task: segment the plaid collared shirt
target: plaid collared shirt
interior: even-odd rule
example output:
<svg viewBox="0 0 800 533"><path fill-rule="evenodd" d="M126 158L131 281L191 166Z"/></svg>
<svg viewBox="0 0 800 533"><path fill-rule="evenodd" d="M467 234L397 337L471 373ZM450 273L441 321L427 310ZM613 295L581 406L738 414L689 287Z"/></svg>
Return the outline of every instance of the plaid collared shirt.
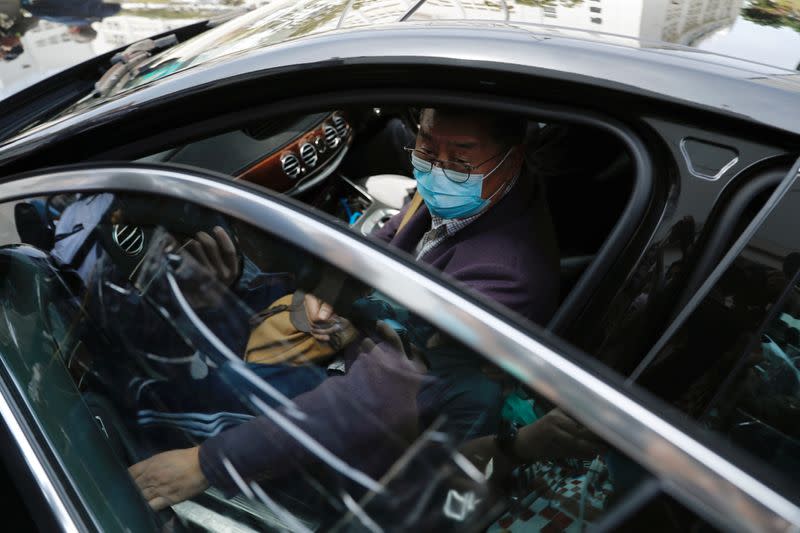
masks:
<svg viewBox="0 0 800 533"><path fill-rule="evenodd" d="M447 219L431 214L432 220L432 228L424 234L417 246L415 251L417 260L419 260L431 250L449 238L481 216L487 210L485 209L476 214L465 218ZM514 177L506 188L501 194L500 200L513 188L520 174Z"/></svg>

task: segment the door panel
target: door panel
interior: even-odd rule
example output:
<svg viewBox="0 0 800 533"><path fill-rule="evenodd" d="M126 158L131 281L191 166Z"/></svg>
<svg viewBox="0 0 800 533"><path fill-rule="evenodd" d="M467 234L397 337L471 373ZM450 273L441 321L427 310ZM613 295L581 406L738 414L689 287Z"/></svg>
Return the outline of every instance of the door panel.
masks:
<svg viewBox="0 0 800 533"><path fill-rule="evenodd" d="M796 230L800 205L800 186L797 163L755 219L633 375L633 379L739 447L746 450L774 469L761 480L778 487L797 503L800 488L792 475L800 466L800 435L797 430L800 419L800 328L795 317L800 316L800 292L798 282L800 263L800 239Z"/></svg>
<svg viewBox="0 0 800 533"><path fill-rule="evenodd" d="M120 506L134 514L146 508L144 499L117 496L135 491L134 479L160 484L168 465L187 461L212 483L205 491L199 481L189 499L148 520L169 521L183 528L374 529L400 524L406 528L455 529L495 527L537 515L529 527L594 522L643 479L653 475L675 497L719 523L741 527L774 526L798 519L797 509L767 490L752 494L735 467L622 392L618 380L557 339L525 335L501 309L441 280L436 274L289 201L220 177L151 166L78 168L23 178L0 185L0 199L55 209L53 247L5 246L2 285L5 330L0 327L5 373L43 429L54 452L72 486L97 522L108 527L103 513ZM74 408L78 422L66 425L46 408L51 401ZM514 448L503 448L494 437L511 433L505 420L520 425ZM586 429L559 410L546 412L542 397L562 407ZM29 349L14 351L23 324ZM31 236L22 226L36 223L22 217L14 231ZM334 314L319 315L318 302L329 303ZM86 453L103 459L94 463L80 462ZM164 492L144 493L153 505ZM124 477L124 467L134 463L133 479ZM50 364L37 372L38 358Z"/></svg>

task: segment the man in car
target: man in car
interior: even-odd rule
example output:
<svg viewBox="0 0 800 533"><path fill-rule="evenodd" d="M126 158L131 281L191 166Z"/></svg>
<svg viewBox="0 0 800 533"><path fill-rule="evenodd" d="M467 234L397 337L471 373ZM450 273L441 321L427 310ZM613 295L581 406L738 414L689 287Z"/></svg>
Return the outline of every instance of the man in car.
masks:
<svg viewBox="0 0 800 533"><path fill-rule="evenodd" d="M481 427L470 427L470 421L492 411L498 413L503 391L480 374L478 358L462 361L437 356L436 349L425 351L424 362L407 360L398 342L376 344L368 339L359 345L344 375L325 379L318 387L293 399L294 407L307 415L304 421L288 420L294 431L286 431L286 412L278 408L207 440L201 446L161 453L131 467L129 471L153 509L160 509L195 495L210 484L232 492L242 490L242 483L289 477L300 464L311 464L332 457L354 464L356 469L378 478L396 457L375 459L381 454L364 454L357 451L384 445L386 427L408 444L420 433L419 414L446 405L462 425L460 437L470 440L497 430L497 416L484 417ZM532 177L524 171L523 141L526 121L499 115L443 109L427 109L422 112L419 133L414 147L407 147L418 186L418 196L379 231L375 236L409 253L470 288L532 320L544 323L556 308L558 296L558 258L548 214L541 193ZM305 302L310 322L328 325L335 314L331 306L310 295ZM355 401L363 412L345 416L336 410ZM430 392L427 377L435 376L447 386ZM315 331L323 339L326 335L325 325Z"/></svg>

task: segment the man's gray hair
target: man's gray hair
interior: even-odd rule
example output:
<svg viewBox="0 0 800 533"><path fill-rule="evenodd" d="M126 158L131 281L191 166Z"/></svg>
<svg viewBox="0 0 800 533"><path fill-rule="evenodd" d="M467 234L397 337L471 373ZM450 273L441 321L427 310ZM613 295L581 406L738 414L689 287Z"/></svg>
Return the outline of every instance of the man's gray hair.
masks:
<svg viewBox="0 0 800 533"><path fill-rule="evenodd" d="M427 110L434 110L438 116L465 118L473 118L488 125L490 135L499 145L506 146L516 145L524 142L527 134L528 122L526 118L518 115L487 110L478 110L454 107L437 107L433 108L423 108L420 113L420 119Z"/></svg>

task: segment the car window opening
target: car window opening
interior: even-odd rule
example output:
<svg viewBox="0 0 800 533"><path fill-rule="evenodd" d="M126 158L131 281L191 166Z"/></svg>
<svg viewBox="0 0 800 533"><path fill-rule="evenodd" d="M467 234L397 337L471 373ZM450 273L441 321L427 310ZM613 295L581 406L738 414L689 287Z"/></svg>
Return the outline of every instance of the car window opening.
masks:
<svg viewBox="0 0 800 533"><path fill-rule="evenodd" d="M597 519L627 486L611 484L608 461L632 465L557 408L553 410L519 382L384 295L291 245L226 216L178 200L110 192L32 199L12 205L19 235L34 255L7 253L10 271L21 277L48 271L35 314L61 367L50 369L74 386L76 428L96 427L139 486L172 460L199 460L203 480L181 503L144 492L145 503L155 509L170 509L181 523L197 523L210 510L241 521L243 507L249 520L313 530L349 524L431 523L450 528L481 515L502 525L522 514L558 507L569 520L585 525ZM480 293L539 323L546 323L558 304L560 270L556 239L574 256L591 255L600 237L571 238L568 216L554 226L549 212L569 203L569 183L589 171L580 165L562 168L570 144L595 133L519 120L515 132L502 129L507 120L458 110L382 110L379 128L369 122L378 115L371 106L362 118L349 110L250 124L234 132L172 148L146 158L148 162L206 165L243 179L274 185L364 233L373 233L459 280ZM496 237L480 243L491 269L479 274L480 262L452 263L446 250L469 244L489 230ZM415 164L405 147L414 145L417 127L426 128L432 164ZM24 326L19 300L10 293L5 313L9 343ZM603 184L629 179L616 172L621 154L593 162ZM522 270L494 271L506 253L519 254ZM403 502L419 495L422 471L427 494L410 517ZM571 436L561 448L547 437L557 427ZM502 247L509 236L532 247L521 251ZM250 445L269 441L272 452L246 451ZM471 123L480 142L460 142ZM508 276L518 276L519 289L506 290ZM566 478L581 490L561 494ZM402 231L422 236L404 244ZM363 142L354 140L367 131L376 131ZM428 184L417 194L414 183Z"/></svg>
<svg viewBox="0 0 800 533"><path fill-rule="evenodd" d="M478 516L509 522L525 509L562 507L570 520L587 524L603 514L612 492L604 445L560 410L551 410L515 380L392 300L292 246L216 213L178 201L123 193L102 193L29 200L17 206L48 206L57 231L51 254L40 254L30 245L2 256L7 267L4 341L20 343L8 360L29 361L31 347L51 361L49 366L19 367L19 380L42 383L30 399L53 432L61 422L45 415L53 384L68 379L61 394L82 437L80 445L103 465L116 456L140 482L162 467L150 461L171 461L187 450L199 450L207 482L202 491L168 506L179 522L197 524L208 511L260 524L314 530L368 520L384 526L402 520L454 527ZM107 472L70 459L72 433L59 448L68 463L104 486ZM38 277L40 298L24 307L25 297L8 291L25 276ZM541 434L556 425L581 437L568 448L558 449ZM532 444L499 453L497 433ZM513 486L514 502L551 489L534 503L510 505L504 492ZM565 496L558 493L563 476L586 489ZM410 517L403 502L418 497L421 482L428 493ZM151 506L162 509L164 502L144 494ZM43 336L29 334L32 326L41 329ZM258 440L257 453L245 451ZM628 461L617 451L614 461Z"/></svg>
<svg viewBox="0 0 800 533"><path fill-rule="evenodd" d="M418 108L366 107L328 113L272 119L247 125L237 130L175 147L140 159L145 162L182 164L220 172L291 195L341 220L366 235L380 226L412 198L416 184L413 180L413 167L403 148L412 143L418 128ZM555 233L560 259L559 300L564 299L589 265L619 219L630 198L635 172L628 150L614 135L590 126L529 120L524 141L525 167L537 182L532 194L541 194ZM584 156L575 159L572 151L579 145Z"/></svg>

